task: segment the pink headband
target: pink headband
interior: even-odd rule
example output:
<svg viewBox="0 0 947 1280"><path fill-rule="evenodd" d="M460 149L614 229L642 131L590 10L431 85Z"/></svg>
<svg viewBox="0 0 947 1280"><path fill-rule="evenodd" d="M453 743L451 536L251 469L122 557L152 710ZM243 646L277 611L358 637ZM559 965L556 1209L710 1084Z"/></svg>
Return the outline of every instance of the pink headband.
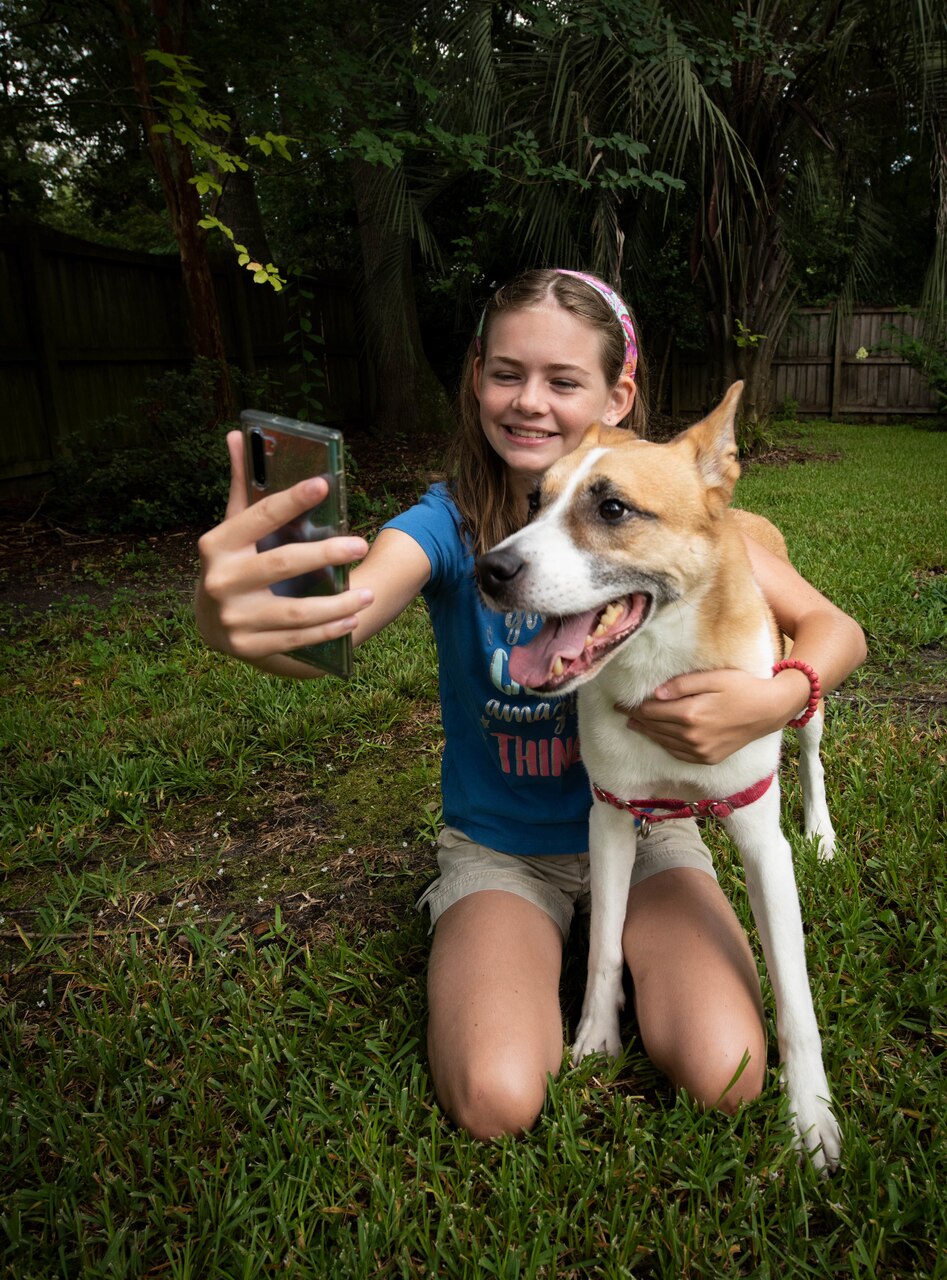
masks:
<svg viewBox="0 0 947 1280"><path fill-rule="evenodd" d="M584 282L596 291L606 302L621 325L625 336L625 358L623 370L624 375L634 379L637 365L637 342L632 320L627 307L622 298L603 281L592 274L568 269L558 268L556 274L571 276ZM479 353L486 314L486 307L481 316L476 335L477 349Z"/></svg>

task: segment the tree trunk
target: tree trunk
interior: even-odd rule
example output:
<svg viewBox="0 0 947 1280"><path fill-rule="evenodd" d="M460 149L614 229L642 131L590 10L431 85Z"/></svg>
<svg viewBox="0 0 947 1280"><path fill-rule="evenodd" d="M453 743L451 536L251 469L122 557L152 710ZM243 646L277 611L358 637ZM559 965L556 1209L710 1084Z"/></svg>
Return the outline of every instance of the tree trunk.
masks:
<svg viewBox="0 0 947 1280"><path fill-rule="evenodd" d="M718 186L723 170L721 160L700 216L695 239L696 258L711 301L708 324L711 340L712 393L718 398L730 383L740 378L745 384L740 408L738 437L745 448L759 440L761 425L773 406L772 359L791 313L796 290L789 287L791 264L785 248L775 200L764 192L755 197L747 190L728 203L732 225L723 229L718 218Z"/></svg>
<svg viewBox="0 0 947 1280"><path fill-rule="evenodd" d="M387 437L393 432L425 428L446 428L452 420L446 395L424 355L416 306L412 268L412 242L409 228L396 226L384 213L394 203L386 197L386 184L395 179L388 171L353 158L350 170L358 222L364 275L364 292L361 309L374 382L371 398L374 406L371 429L374 434Z"/></svg>
<svg viewBox="0 0 947 1280"><path fill-rule="evenodd" d="M190 341L194 356L211 361L217 371L214 400L217 421L234 418L236 406L222 335L218 303L209 264L205 232L198 225L202 212L195 186L189 181L193 174L190 152L171 134L155 134L151 127L160 120L152 95L141 41L129 0L116 0L116 7L128 51L133 81L149 151L162 191L179 251L187 304ZM153 12L158 24L157 47L168 53L183 53L183 33L189 13L189 0L178 0L172 16L168 0L152 0Z"/></svg>
<svg viewBox="0 0 947 1280"><path fill-rule="evenodd" d="M251 170L237 170L220 176L223 189L215 208L215 216L233 232L235 242L244 245L254 260L264 264L270 262L272 258L257 196L255 180ZM226 144L236 154L242 154L240 139L233 135Z"/></svg>

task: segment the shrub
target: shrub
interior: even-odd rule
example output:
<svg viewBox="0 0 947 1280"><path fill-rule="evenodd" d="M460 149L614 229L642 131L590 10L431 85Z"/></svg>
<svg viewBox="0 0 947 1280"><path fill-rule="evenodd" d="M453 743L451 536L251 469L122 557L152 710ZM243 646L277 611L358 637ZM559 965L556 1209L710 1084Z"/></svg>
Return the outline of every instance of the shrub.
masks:
<svg viewBox="0 0 947 1280"><path fill-rule="evenodd" d="M52 473L52 487L46 502L47 512L62 523L92 531L158 530L189 524L209 525L220 518L225 508L230 473L224 438L228 423L214 424L214 371L208 362L198 362L187 373L169 372L152 381L128 414L114 415L95 424L85 436L69 436ZM233 371L239 401L267 403L273 400L272 389L252 384ZM115 444L132 439L137 444Z"/></svg>
<svg viewBox="0 0 947 1280"><path fill-rule="evenodd" d="M924 377L938 398L937 412L942 415L947 414L947 346L943 339L943 329L940 340L931 341L922 336L905 337L894 326L887 326L887 331L899 340L883 344L876 349L896 353Z"/></svg>

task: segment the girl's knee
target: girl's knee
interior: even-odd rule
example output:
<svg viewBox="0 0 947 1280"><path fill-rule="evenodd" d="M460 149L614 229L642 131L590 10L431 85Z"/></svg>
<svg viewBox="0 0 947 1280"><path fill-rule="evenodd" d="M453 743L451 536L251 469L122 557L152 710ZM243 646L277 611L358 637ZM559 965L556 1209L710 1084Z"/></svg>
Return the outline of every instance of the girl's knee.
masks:
<svg viewBox="0 0 947 1280"><path fill-rule="evenodd" d="M501 1054L485 1063L471 1063L450 1086L438 1090L442 1105L452 1121L475 1138L486 1139L507 1135L522 1135L534 1126L544 1105L546 1093L546 1076L536 1068L529 1070Z"/></svg>
<svg viewBox="0 0 947 1280"><path fill-rule="evenodd" d="M705 1051L695 1054L670 1053L656 1063L668 1076L676 1087L683 1089L700 1106L706 1109L719 1109L732 1116L742 1104L758 1098L764 1088L766 1065L765 1038L761 1035L745 1039L738 1037L706 1047Z"/></svg>
<svg viewBox="0 0 947 1280"><path fill-rule="evenodd" d="M730 1115L734 1115L742 1104L756 1099L762 1092L765 1076L765 1056L762 1052L752 1053L747 1049L742 1055L723 1056L720 1060L707 1063L691 1082L682 1082L688 1093L702 1106L708 1109L719 1109Z"/></svg>
<svg viewBox="0 0 947 1280"><path fill-rule="evenodd" d="M667 1076L675 1087L682 1089L702 1107L733 1114L741 1104L756 1099L763 1090L766 1070L766 1035L763 1023L750 1015L744 1018L721 1017L719 1011L705 1011L705 1018L693 1017L683 1021L673 1017L642 1030L645 1048L654 1064Z"/></svg>

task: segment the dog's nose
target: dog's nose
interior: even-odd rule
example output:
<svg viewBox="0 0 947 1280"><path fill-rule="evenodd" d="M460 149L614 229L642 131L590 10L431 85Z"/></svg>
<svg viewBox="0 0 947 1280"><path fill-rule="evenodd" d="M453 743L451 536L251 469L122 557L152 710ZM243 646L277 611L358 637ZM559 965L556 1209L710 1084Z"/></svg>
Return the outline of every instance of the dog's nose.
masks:
<svg viewBox="0 0 947 1280"><path fill-rule="evenodd" d="M479 584L484 591L490 594L502 592L524 567L524 562L516 553L509 550L494 550L480 556L476 562L476 571Z"/></svg>

